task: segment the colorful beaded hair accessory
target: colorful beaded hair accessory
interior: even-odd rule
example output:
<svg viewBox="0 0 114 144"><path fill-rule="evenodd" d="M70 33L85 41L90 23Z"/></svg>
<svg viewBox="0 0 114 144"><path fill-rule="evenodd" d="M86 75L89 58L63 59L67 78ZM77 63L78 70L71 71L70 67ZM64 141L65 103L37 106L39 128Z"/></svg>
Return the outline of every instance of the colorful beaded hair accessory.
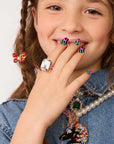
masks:
<svg viewBox="0 0 114 144"><path fill-rule="evenodd" d="M14 63L19 62L24 62L26 57L26 53L24 52L22 52L18 57L16 53L12 53L14 54L12 55L14 59L14 61L13 59Z"/></svg>

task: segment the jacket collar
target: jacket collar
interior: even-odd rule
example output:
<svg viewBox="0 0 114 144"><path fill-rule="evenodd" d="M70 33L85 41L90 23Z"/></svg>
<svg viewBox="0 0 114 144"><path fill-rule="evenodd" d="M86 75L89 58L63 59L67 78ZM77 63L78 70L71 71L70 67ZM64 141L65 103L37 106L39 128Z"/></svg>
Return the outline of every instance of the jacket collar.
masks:
<svg viewBox="0 0 114 144"><path fill-rule="evenodd" d="M100 70L99 70L93 73L86 83L85 82L84 86L93 93L99 96L101 96L108 90L110 86L108 82L108 69L102 69Z"/></svg>

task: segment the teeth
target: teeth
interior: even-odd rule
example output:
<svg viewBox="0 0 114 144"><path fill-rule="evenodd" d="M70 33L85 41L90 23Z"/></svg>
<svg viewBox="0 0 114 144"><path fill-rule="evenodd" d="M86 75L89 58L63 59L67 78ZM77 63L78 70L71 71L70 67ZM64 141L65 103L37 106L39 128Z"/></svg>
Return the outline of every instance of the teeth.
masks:
<svg viewBox="0 0 114 144"><path fill-rule="evenodd" d="M61 44L61 41L55 41L59 44Z"/></svg>
<svg viewBox="0 0 114 144"><path fill-rule="evenodd" d="M55 41L59 44L62 42L60 41Z"/></svg>

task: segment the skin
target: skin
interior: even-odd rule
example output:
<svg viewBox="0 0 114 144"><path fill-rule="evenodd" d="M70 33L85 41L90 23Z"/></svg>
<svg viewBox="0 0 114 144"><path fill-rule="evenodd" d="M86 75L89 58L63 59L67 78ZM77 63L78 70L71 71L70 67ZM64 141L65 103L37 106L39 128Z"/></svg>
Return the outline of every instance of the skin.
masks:
<svg viewBox="0 0 114 144"><path fill-rule="evenodd" d="M89 43L86 47L85 55L84 56L77 67L76 68L71 77L73 79L89 69L93 69L94 72L100 69L101 67L102 56L106 49L109 42L109 39L108 34L111 28L112 24L112 15L110 6L107 0L103 0L103 3L99 2L89 2L86 0L62 0L64 1L57 0L53 0L53 2L50 0L39 0L38 6L38 10L33 10L33 14L34 18L35 26L40 44L42 48L47 55L48 56L56 49L56 45L54 40L62 39L67 36L70 40L78 38L80 38ZM54 7L49 8L49 6L53 6L51 5L55 5L59 8L58 10L54 9ZM90 8L96 10L96 14L94 11L94 13L90 12Z"/></svg>
<svg viewBox="0 0 114 144"><path fill-rule="evenodd" d="M52 71L45 72L38 69L35 83L28 98L25 108L19 119L13 136L10 144L42 144L45 134L46 130L60 115L64 110L73 97L74 94L91 76L84 71L91 67L95 71L101 68L101 64L102 54L103 54L109 41L108 34L112 25L111 20L112 19L111 12L109 5L106 0L103 1L107 4L107 8L103 4L97 3L87 3L86 0L65 0L61 1L57 0L39 0L38 6L38 10L32 9L32 11L34 18L34 25L37 32L39 41L43 50L44 50L47 55L48 59L52 60L54 67ZM70 45L64 45L55 43L54 39L62 39L67 36L70 40L73 39L80 38L88 42L85 53L79 53L78 50L80 46L70 43ZM55 2L63 8L60 12L47 9L50 5L48 4L55 4ZM86 12L90 7L100 10L103 14L102 16L97 14L94 15ZM74 17L79 17L78 19L74 19Z"/></svg>

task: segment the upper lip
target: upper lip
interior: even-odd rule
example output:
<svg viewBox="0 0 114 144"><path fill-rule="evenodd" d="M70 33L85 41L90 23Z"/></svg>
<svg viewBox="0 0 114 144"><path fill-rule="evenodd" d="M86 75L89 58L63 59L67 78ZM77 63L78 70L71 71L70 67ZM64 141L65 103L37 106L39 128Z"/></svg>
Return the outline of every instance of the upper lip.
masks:
<svg viewBox="0 0 114 144"><path fill-rule="evenodd" d="M69 39L69 43L72 43L77 40L75 39ZM88 42L80 38L82 43L87 44ZM55 39L55 41L62 41L64 39ZM77 39L78 39L78 38L77 37Z"/></svg>

